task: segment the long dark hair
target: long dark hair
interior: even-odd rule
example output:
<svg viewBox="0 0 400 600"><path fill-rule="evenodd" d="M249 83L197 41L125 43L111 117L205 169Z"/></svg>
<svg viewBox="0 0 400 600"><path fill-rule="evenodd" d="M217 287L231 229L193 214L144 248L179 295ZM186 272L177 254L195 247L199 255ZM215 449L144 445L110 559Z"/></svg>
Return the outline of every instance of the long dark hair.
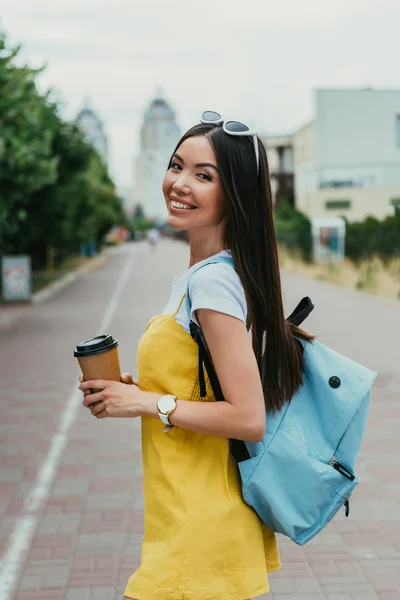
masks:
<svg viewBox="0 0 400 600"><path fill-rule="evenodd" d="M262 142L258 140L260 165L258 175L253 140L249 137L237 137L226 134L221 126L198 124L184 134L175 150L187 139L194 136L203 135L207 137L214 151L220 175L227 208L227 223L224 238L224 247L230 250L245 292L248 311L248 326L251 331L253 348L262 380L266 409L274 413L290 400L302 382L304 362L302 347L295 337L311 342L313 337L285 320L283 306L276 237L274 227L272 199L267 155Z"/></svg>

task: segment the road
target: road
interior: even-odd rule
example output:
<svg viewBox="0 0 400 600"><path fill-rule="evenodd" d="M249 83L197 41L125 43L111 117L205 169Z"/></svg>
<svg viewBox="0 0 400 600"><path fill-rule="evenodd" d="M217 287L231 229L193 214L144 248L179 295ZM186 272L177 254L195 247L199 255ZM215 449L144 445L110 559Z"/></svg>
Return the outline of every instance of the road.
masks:
<svg viewBox="0 0 400 600"><path fill-rule="evenodd" d="M142 525L140 422L115 419L95 420L81 405L81 395L75 391L79 370L71 351L77 342L107 329L119 339L122 370L136 373L136 347L141 334L150 317L159 312L168 297L171 279L187 267L187 245L164 240L154 253L142 242L112 249L104 265L82 275L52 298L23 310L11 324L0 329L0 600L121 600L126 581L139 563ZM317 307L305 326L323 342L380 373L374 388L369 420L359 463L360 485L353 497L349 520L340 513L322 533L303 549L280 537L283 570L271 576L271 591L267 600L400 600L400 344L400 302L289 275L284 277L284 294L287 315L302 296L309 295ZM12 307L0 311L14 312Z"/></svg>

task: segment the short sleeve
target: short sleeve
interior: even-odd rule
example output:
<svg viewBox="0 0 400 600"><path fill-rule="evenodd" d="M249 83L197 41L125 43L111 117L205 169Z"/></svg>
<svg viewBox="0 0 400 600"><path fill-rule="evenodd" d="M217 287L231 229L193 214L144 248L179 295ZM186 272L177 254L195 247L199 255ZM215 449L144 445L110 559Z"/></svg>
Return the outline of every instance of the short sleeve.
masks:
<svg viewBox="0 0 400 600"><path fill-rule="evenodd" d="M191 303L191 310L190 319L198 323L195 315L195 311L201 309L208 309L223 313L234 317L246 323L247 312L247 308L244 290L239 277L235 270L229 265L222 263L215 263L209 264L197 271L192 277L189 284L189 295Z"/></svg>

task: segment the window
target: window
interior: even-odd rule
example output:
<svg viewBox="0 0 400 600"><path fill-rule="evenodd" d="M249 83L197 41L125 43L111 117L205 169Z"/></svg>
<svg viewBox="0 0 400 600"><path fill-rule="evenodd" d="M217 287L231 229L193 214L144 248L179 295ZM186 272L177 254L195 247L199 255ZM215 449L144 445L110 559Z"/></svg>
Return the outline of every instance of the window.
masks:
<svg viewBox="0 0 400 600"><path fill-rule="evenodd" d="M349 209L351 206L351 201L349 200L343 199L345 200L330 200L326 201L325 205L326 209L330 210L335 209L333 210L342 209Z"/></svg>
<svg viewBox="0 0 400 600"><path fill-rule="evenodd" d="M395 138L396 148L400 149L400 114L397 114L395 118Z"/></svg>

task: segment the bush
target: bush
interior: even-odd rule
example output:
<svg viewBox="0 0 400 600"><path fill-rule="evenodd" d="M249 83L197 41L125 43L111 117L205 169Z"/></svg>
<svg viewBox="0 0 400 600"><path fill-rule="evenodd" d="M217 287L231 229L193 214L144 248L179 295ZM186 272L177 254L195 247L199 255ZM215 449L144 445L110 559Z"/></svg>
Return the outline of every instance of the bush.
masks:
<svg viewBox="0 0 400 600"><path fill-rule="evenodd" d="M395 215L386 217L383 221L379 221L374 217L369 216L364 221L360 222L346 223L346 231L345 254L352 260L356 262L376 256L379 256L384 262L388 262L392 258L400 256L400 211L398 208Z"/></svg>
<svg viewBox="0 0 400 600"><path fill-rule="evenodd" d="M312 258L312 239L311 222L304 214L297 210L285 201L280 201L275 213L275 229L278 243L290 251L299 251L302 259L309 263Z"/></svg>

